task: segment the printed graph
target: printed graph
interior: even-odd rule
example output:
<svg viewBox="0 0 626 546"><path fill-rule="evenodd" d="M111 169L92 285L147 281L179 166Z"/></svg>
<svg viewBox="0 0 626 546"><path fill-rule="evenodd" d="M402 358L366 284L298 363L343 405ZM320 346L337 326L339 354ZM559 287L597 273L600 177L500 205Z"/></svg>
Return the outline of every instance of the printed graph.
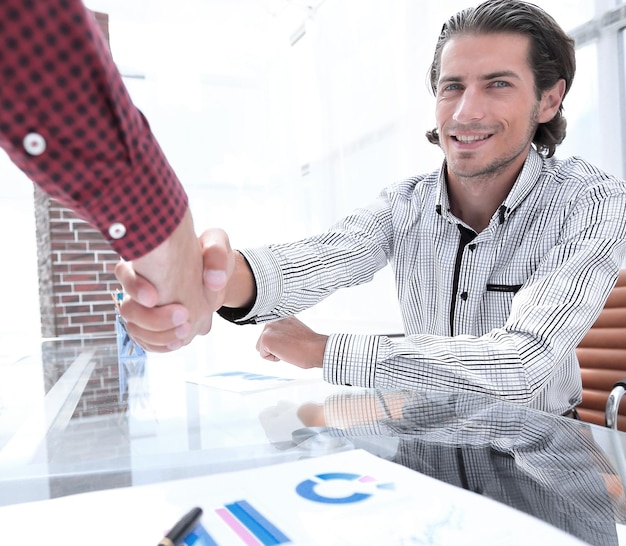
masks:
<svg viewBox="0 0 626 546"><path fill-rule="evenodd" d="M226 505L215 510L216 514L222 519L241 540L246 546L271 546L290 543L291 541L288 537L258 511L249 503L243 499Z"/></svg>
<svg viewBox="0 0 626 546"><path fill-rule="evenodd" d="M330 472L316 475L299 483L295 488L295 492L301 497L312 502L327 504L348 504L364 501L380 490L394 490L394 483L379 483L377 479L367 474L358 474L339 472ZM239 500L215 509L214 512L235 535L244 546L272 546L292 543L291 539L264 515L245 500ZM202 546L206 544L213 546L215 542L201 542ZM196 542L193 546L199 546Z"/></svg>
<svg viewBox="0 0 626 546"><path fill-rule="evenodd" d="M373 476L339 472L317 474L314 478L305 480L298 484L295 492L302 497L311 501L326 504L348 504L363 501L372 496L376 490L394 490L394 483L378 483ZM345 484L352 484L346 491ZM326 492L319 492L325 488ZM336 487L337 483L341 486Z"/></svg>

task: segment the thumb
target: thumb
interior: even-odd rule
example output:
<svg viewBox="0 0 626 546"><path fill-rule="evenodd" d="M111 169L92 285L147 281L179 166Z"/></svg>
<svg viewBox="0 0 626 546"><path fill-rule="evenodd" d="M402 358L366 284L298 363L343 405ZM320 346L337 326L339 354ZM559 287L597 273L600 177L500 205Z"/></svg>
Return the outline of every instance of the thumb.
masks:
<svg viewBox="0 0 626 546"><path fill-rule="evenodd" d="M227 234L222 230L217 228L205 231L200 238L202 247L203 261L203 279L206 287L211 290L218 291L225 287L234 268L234 258Z"/></svg>
<svg viewBox="0 0 626 546"><path fill-rule="evenodd" d="M158 294L156 289L147 279L136 273L131 262L127 262L122 260L116 264L114 272L116 277L121 284L125 292L133 299L143 306L150 308L156 306L158 302Z"/></svg>

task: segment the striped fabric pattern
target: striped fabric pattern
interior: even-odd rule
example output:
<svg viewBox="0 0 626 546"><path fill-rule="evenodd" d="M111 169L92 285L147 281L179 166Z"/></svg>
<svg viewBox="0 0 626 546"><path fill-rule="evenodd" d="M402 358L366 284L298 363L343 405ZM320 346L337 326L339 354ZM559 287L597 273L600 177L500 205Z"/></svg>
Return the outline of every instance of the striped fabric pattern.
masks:
<svg viewBox="0 0 626 546"><path fill-rule="evenodd" d="M493 395L551 412L564 413L581 401L581 379L574 349L601 311L626 257L626 183L605 173L579 158L545 159L532 149L514 187L485 230L476 235L449 211L444 170L404 180L383 190L376 202L349 215L323 234L297 242L243 250L257 281L257 302L241 322L263 322L293 315L321 301L336 290L370 281L377 271L389 264L393 269L406 336L400 341L380 335L331 334L324 357L324 378L331 383L367 387L460 389Z"/></svg>

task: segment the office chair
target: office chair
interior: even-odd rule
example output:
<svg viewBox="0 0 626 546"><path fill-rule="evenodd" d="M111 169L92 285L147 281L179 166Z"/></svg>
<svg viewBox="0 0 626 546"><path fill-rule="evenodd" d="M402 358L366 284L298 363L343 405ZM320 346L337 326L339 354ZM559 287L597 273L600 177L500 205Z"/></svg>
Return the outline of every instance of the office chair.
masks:
<svg viewBox="0 0 626 546"><path fill-rule="evenodd" d="M626 269L621 269L617 282L597 320L577 347L576 352L580 364L583 392L582 402L577 409L581 419L585 421L626 431L626 404L620 408L620 401L626 390Z"/></svg>

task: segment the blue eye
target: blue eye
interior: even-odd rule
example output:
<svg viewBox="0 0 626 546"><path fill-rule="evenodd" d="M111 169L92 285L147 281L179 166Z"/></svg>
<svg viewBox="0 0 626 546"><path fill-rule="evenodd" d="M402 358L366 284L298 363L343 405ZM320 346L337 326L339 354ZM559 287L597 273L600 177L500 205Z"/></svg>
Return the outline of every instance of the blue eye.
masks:
<svg viewBox="0 0 626 546"><path fill-rule="evenodd" d="M452 83L454 84L449 84L445 86L441 89L442 92L451 91L455 91L460 89L461 88L460 84Z"/></svg>

